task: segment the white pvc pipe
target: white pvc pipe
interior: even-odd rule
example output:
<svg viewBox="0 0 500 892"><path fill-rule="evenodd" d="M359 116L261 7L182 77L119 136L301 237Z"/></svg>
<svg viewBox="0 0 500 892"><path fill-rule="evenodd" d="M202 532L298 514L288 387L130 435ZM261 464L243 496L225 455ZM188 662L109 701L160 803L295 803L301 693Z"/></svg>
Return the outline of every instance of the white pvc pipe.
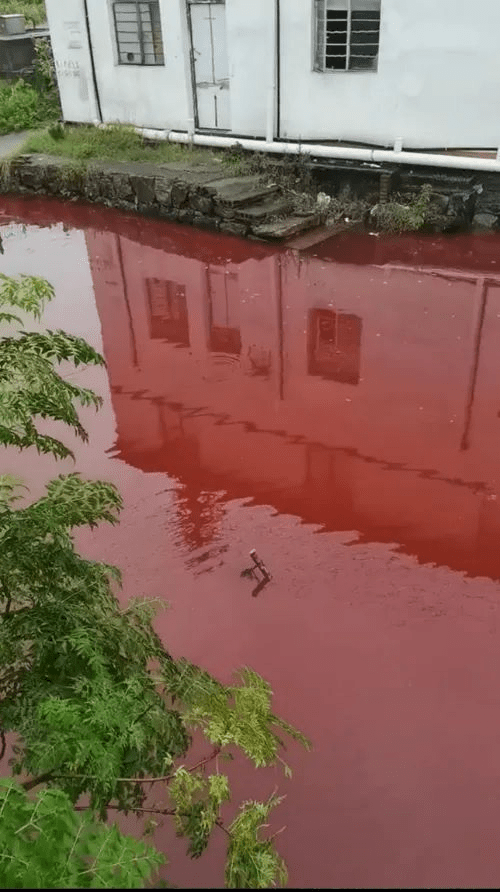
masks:
<svg viewBox="0 0 500 892"><path fill-rule="evenodd" d="M175 131L157 130L142 128L135 128L136 132L148 139L218 148L226 148L240 146L245 150L294 155L303 154L321 158L368 162L375 164L388 162L389 163L490 172L500 172L500 158L494 159L415 152L330 146L315 144L273 142L244 138L226 137L204 134L191 134Z"/></svg>

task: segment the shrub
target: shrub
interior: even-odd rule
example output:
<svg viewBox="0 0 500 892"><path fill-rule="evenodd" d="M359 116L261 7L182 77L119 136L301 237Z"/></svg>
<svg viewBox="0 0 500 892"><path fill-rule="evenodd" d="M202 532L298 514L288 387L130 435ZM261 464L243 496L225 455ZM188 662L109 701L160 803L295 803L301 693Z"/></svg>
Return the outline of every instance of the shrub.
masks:
<svg viewBox="0 0 500 892"><path fill-rule="evenodd" d="M57 118L59 114L59 106L57 97L52 94L43 94L22 79L12 83L0 83L0 134L29 129L46 123Z"/></svg>
<svg viewBox="0 0 500 892"><path fill-rule="evenodd" d="M409 231L417 231L422 229L426 226L431 208L432 185L424 184L419 194L413 194L405 200L397 196L392 200L386 203L377 205L373 210L373 216L379 229L388 232L399 233Z"/></svg>

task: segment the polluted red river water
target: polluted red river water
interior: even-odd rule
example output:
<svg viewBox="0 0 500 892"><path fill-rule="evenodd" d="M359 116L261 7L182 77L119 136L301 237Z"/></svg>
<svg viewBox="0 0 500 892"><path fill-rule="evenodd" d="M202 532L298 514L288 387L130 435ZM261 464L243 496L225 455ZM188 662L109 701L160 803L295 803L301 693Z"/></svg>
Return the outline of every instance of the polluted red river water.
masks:
<svg viewBox="0 0 500 892"><path fill-rule="evenodd" d="M71 373L105 397L101 413L83 412L91 442L75 445L78 471L117 483L125 502L121 525L77 535L83 552L119 565L125 575L122 597L159 596L171 605L157 619L157 628L172 654L187 656L227 682L236 668L247 664L268 679L275 693L275 710L312 739L310 754L293 745L286 754L294 776L239 766L231 779L237 797L269 796L276 785L286 796L276 813L280 852L288 863L290 887L498 887L500 873L500 236L396 237L346 233L304 250L279 248L95 208L43 199L0 199L1 273L42 275L54 284L57 298L47 310L44 323L82 335L104 353L108 368ZM199 862L185 858L185 845L160 828L155 839L171 860L166 876L180 887L216 887L222 882L223 840L216 839ZM50 477L74 467L32 454L4 451L1 470L23 474L36 497ZM254 548L273 578L262 586L241 575Z"/></svg>

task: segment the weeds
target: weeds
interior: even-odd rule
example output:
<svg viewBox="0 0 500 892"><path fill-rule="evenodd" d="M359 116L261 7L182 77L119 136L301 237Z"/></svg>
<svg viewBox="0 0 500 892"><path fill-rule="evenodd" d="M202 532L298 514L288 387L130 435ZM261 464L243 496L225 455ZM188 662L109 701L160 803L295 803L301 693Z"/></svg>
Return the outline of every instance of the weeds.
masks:
<svg viewBox="0 0 500 892"><path fill-rule="evenodd" d="M432 191L432 186L424 183L419 194L413 194L407 197L397 196L385 203L377 205L374 215L378 228L387 232L399 233L424 229L430 223L431 217L435 216L431 203Z"/></svg>
<svg viewBox="0 0 500 892"><path fill-rule="evenodd" d="M52 100L55 109L57 105L58 115L61 115L61 110L59 93L55 68L53 53L50 40L46 38L38 38L35 42L35 53L36 57L33 81L33 85L41 95Z"/></svg>
<svg viewBox="0 0 500 892"><path fill-rule="evenodd" d="M88 166L83 162L71 161L62 167L59 172L60 182L63 189L69 189L79 187L88 170Z"/></svg>
<svg viewBox="0 0 500 892"><path fill-rule="evenodd" d="M59 140L65 138L65 130L64 125L60 120L51 125L48 129L48 133L52 140Z"/></svg>
<svg viewBox="0 0 500 892"><path fill-rule="evenodd" d="M207 160L207 151L188 148L177 144L162 142L155 145L146 145L143 139L131 125L111 124L102 129L91 126L67 127L52 126L49 130L37 133L28 138L22 149L23 152L39 153L70 158L78 161L97 160L106 160L136 162L165 163L183 161L196 164Z"/></svg>
<svg viewBox="0 0 500 892"><path fill-rule="evenodd" d="M61 112L55 69L50 42L47 38L38 37L34 40L35 58L34 68L29 70L25 80L20 80L0 83L0 134L28 129L45 124L58 118ZM1 0L1 14L23 14L28 27L40 24L46 20L45 6L43 0L34 0L28 3L21 0Z"/></svg>
<svg viewBox="0 0 500 892"><path fill-rule="evenodd" d="M11 171L11 161L8 159L2 159L0 162L0 192L4 192L7 191L10 183Z"/></svg>
<svg viewBox="0 0 500 892"><path fill-rule="evenodd" d="M274 183L281 187L283 192L299 194L315 194L315 188L311 171L311 164L309 156L301 153L276 157L263 152L246 151L238 144L221 152L222 162L228 167L235 176L258 175L266 184Z"/></svg>
<svg viewBox="0 0 500 892"><path fill-rule="evenodd" d="M0 134L19 131L39 126L57 118L59 114L59 105L57 97L51 94L45 94L23 80L19 80L13 83L0 83Z"/></svg>
<svg viewBox="0 0 500 892"><path fill-rule="evenodd" d="M221 154L221 159L223 164L227 166L232 175L237 176L243 176L253 174L252 163L252 157L253 153L244 150L240 143L225 149Z"/></svg>

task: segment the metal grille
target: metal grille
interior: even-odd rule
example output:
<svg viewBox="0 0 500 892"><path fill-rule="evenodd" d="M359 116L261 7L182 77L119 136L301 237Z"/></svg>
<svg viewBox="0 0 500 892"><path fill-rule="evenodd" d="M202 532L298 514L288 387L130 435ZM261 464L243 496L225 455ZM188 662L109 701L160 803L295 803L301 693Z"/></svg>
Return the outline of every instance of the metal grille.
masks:
<svg viewBox="0 0 500 892"><path fill-rule="evenodd" d="M315 17L314 28L315 33L314 70L320 71L335 70L343 71L364 70L376 71L378 59L380 34L381 0L314 0L314 13Z"/></svg>
<svg viewBox="0 0 500 892"><path fill-rule="evenodd" d="M114 3L113 7L119 64L144 65L164 65L164 58L160 16L158 0L123 0Z"/></svg>

